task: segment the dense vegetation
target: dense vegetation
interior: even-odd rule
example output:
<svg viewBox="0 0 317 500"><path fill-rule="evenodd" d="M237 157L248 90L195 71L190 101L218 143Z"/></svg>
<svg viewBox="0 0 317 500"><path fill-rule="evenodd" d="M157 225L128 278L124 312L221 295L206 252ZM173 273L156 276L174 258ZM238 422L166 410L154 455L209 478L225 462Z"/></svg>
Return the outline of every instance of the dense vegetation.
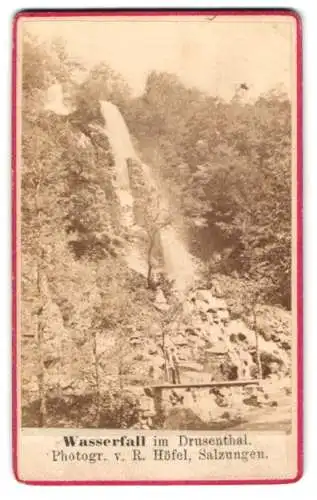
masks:
<svg viewBox="0 0 317 500"><path fill-rule="evenodd" d="M239 292L251 303L258 301L290 308L291 234L291 111L288 97L273 91L251 103L237 95L230 103L184 86L174 75L153 72L149 75L143 95L132 98L127 83L106 64L101 64L86 75L83 83L79 84L74 75L85 68L68 56L61 41L57 40L49 50L30 37L26 37L23 51L23 174L22 181L23 203L22 237L23 253L23 328L25 332L36 329L39 342L50 338L50 325L57 306L56 323L61 332L60 341L74 360L72 369L76 370L76 359L81 357L80 368L93 362L96 372L85 377L85 390L97 395L102 392L100 371L120 374L107 401L107 412L117 412L116 399L126 367L102 364L102 353L97 352L96 336L103 331L105 346L109 337L117 339L112 352L124 354L124 331L150 331L153 321L159 321L159 314L153 310L145 280L122 266L119 257L126 238L118 220L118 206L111 186L112 160L108 145L85 129L85 123L98 114L93 104L100 99L109 99L119 106L133 136L140 156L151 165L162 188L173 203L179 225L192 253L200 259L204 282L208 284L216 273L235 277ZM63 362L56 351L46 343L48 352L43 356L40 349L33 353L40 368L38 374L41 408L39 413L42 424L48 412L43 394L52 389L46 386L43 373L48 370L57 377ZM56 81L62 82L70 104L77 103L79 111L67 117L59 117L44 111L42 104L47 88ZM93 420L99 424L105 402L96 399ZM79 148L77 132L79 128L94 147ZM78 380L71 387L72 393L83 392ZM58 397L56 386L52 398Z"/></svg>
<svg viewBox="0 0 317 500"><path fill-rule="evenodd" d="M291 232L291 113L290 102L286 96L273 91L251 103L247 102L238 96L228 103L214 97L204 95L195 89L187 89L172 75L153 73L149 75L144 95L134 101L126 114L130 128L139 141L140 149L151 163L155 157L155 165L166 190L170 191L185 220L184 227L192 251L205 262L207 277L217 270L225 274L232 273L249 282L250 286L258 288L263 300L290 308Z"/></svg>

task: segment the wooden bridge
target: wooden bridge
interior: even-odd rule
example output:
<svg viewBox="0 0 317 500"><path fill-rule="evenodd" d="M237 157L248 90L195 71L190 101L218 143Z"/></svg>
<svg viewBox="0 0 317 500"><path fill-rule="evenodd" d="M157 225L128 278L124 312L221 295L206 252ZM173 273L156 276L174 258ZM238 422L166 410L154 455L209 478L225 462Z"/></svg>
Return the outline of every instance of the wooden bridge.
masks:
<svg viewBox="0 0 317 500"><path fill-rule="evenodd" d="M256 379L252 379L250 380L243 380L223 381L203 383L197 383L187 384L183 383L177 384L161 384L149 386L145 387L145 391L147 390L151 393L154 400L154 405L156 414L160 420L163 416L163 410L162 397L163 391L167 390L184 389L199 388L238 387L251 386L249 385L259 386L260 381Z"/></svg>

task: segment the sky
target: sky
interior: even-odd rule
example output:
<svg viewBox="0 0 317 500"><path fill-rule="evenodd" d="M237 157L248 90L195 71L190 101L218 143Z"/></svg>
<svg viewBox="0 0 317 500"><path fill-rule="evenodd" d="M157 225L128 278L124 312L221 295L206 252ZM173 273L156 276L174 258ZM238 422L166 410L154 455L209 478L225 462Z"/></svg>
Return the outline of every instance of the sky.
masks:
<svg viewBox="0 0 317 500"><path fill-rule="evenodd" d="M289 17L247 17L241 18L220 16L210 21L205 17L196 17L136 19L113 18L105 20L101 18L79 20L51 19L23 20L23 25L27 30L41 40L49 43L56 37L64 38L70 55L82 61L87 68L103 61L107 62L124 77L136 95L142 93L148 73L152 70L165 71L176 73L185 85L194 86L213 95L228 99L233 96L238 85L246 82L250 88L249 93L250 99L279 86L290 94L294 91L293 86L295 75L295 21Z"/></svg>

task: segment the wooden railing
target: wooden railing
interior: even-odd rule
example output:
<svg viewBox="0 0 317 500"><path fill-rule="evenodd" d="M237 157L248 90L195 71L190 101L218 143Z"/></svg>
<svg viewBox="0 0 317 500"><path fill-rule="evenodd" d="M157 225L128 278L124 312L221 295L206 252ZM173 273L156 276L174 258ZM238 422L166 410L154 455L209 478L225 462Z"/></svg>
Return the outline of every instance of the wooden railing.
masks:
<svg viewBox="0 0 317 500"><path fill-rule="evenodd" d="M159 421L163 421L164 419L163 405L162 398L162 394L164 390L182 389L201 388L207 388L230 387L238 387L250 385L259 385L259 380L252 379L250 380L243 380L223 381L203 383L197 383L187 384L183 383L179 384L161 384L149 386L145 387L151 392L153 396L156 415Z"/></svg>

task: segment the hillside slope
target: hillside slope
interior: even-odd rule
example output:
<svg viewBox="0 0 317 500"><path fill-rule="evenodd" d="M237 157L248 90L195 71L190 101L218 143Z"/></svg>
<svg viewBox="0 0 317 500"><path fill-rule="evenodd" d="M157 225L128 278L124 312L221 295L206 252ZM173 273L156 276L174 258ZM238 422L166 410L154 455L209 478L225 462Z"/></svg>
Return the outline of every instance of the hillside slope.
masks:
<svg viewBox="0 0 317 500"><path fill-rule="evenodd" d="M105 133L103 115L97 105L90 110L81 110L64 117L46 112L33 122L28 115L24 119L22 198L22 248L22 401L23 425L57 427L133 427L158 425L151 396L144 388L166 381L166 350L175 353L182 383L256 378L259 374L258 352L265 381L260 389L196 391L181 389L166 394L164 401L167 428L212 427L235 425L253 418L252 410L281 405L286 408L291 394L289 389L291 340L290 315L281 309L268 306L258 310L258 326L250 324L247 317L234 313L230 305L230 294L218 276L218 283L207 287L197 271L187 273L194 279L183 288L178 285L191 260L179 231L166 216L169 212L164 202L160 205L160 189L149 182L144 166L137 156L127 158L121 154L130 132L120 129ZM271 325L266 316L277 320ZM129 176L121 175L125 168Z"/></svg>

